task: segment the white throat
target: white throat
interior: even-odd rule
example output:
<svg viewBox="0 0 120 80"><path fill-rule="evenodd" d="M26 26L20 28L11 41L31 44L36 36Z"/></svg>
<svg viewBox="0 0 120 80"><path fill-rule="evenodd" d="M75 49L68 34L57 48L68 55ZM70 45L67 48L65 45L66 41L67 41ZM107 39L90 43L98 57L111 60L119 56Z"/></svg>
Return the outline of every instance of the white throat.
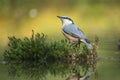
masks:
<svg viewBox="0 0 120 80"><path fill-rule="evenodd" d="M62 19L62 23L64 27L65 26L69 25L73 23L71 20L66 19Z"/></svg>

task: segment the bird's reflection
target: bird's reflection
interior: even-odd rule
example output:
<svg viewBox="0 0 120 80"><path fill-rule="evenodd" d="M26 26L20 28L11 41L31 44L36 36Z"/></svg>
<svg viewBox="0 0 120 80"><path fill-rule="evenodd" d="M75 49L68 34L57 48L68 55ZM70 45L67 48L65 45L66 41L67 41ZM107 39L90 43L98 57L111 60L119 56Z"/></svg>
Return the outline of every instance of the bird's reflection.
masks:
<svg viewBox="0 0 120 80"><path fill-rule="evenodd" d="M65 80L88 80L90 76L91 76L93 72L92 71L88 71L84 76L81 76L78 72L78 74L71 75Z"/></svg>

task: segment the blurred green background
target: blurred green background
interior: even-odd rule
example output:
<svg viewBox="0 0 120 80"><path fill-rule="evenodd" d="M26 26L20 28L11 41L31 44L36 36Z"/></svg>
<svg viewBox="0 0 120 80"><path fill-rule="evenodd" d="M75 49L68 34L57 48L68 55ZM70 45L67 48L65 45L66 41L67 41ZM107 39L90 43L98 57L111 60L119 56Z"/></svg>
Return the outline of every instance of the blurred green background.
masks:
<svg viewBox="0 0 120 80"><path fill-rule="evenodd" d="M5 48L6 48L8 41L8 36L14 36L22 38L26 36L28 36L29 37L32 33L32 29L36 32L43 33L47 34L49 39L51 40L64 38L61 32L61 25L62 27L61 21L55 16L60 15L65 15L71 17L74 21L85 33L92 42L93 42L95 35L99 36L100 41L99 46L99 51L100 61L98 62L98 66L99 80L120 80L119 73L120 75L120 68L119 70L120 64L120 59L119 61L120 56L120 52L118 51L117 50L117 42L120 37L120 0L50 0L0 0L0 58L1 64L3 58L2 56ZM9 80L7 76L7 71L4 65L0 64L0 80ZM53 80L53 78L52 77L47 80ZM56 79L54 80L58 80L60 79Z"/></svg>

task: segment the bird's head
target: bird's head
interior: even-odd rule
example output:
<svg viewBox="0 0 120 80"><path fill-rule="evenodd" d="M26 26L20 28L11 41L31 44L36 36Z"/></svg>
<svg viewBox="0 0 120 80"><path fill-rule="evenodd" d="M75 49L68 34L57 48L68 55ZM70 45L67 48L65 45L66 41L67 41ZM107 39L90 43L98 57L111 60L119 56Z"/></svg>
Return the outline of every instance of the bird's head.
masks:
<svg viewBox="0 0 120 80"><path fill-rule="evenodd" d="M70 25L70 24L74 24L73 20L69 17L67 16L56 16L61 19L62 23L63 26Z"/></svg>

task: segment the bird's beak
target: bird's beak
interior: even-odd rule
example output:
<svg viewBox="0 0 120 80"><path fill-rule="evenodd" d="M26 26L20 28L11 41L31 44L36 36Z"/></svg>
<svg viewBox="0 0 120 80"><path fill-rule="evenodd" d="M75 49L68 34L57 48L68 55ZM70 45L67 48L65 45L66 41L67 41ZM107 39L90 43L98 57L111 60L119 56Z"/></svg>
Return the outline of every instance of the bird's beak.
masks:
<svg viewBox="0 0 120 80"><path fill-rule="evenodd" d="M56 16L59 18L61 18L61 16Z"/></svg>

